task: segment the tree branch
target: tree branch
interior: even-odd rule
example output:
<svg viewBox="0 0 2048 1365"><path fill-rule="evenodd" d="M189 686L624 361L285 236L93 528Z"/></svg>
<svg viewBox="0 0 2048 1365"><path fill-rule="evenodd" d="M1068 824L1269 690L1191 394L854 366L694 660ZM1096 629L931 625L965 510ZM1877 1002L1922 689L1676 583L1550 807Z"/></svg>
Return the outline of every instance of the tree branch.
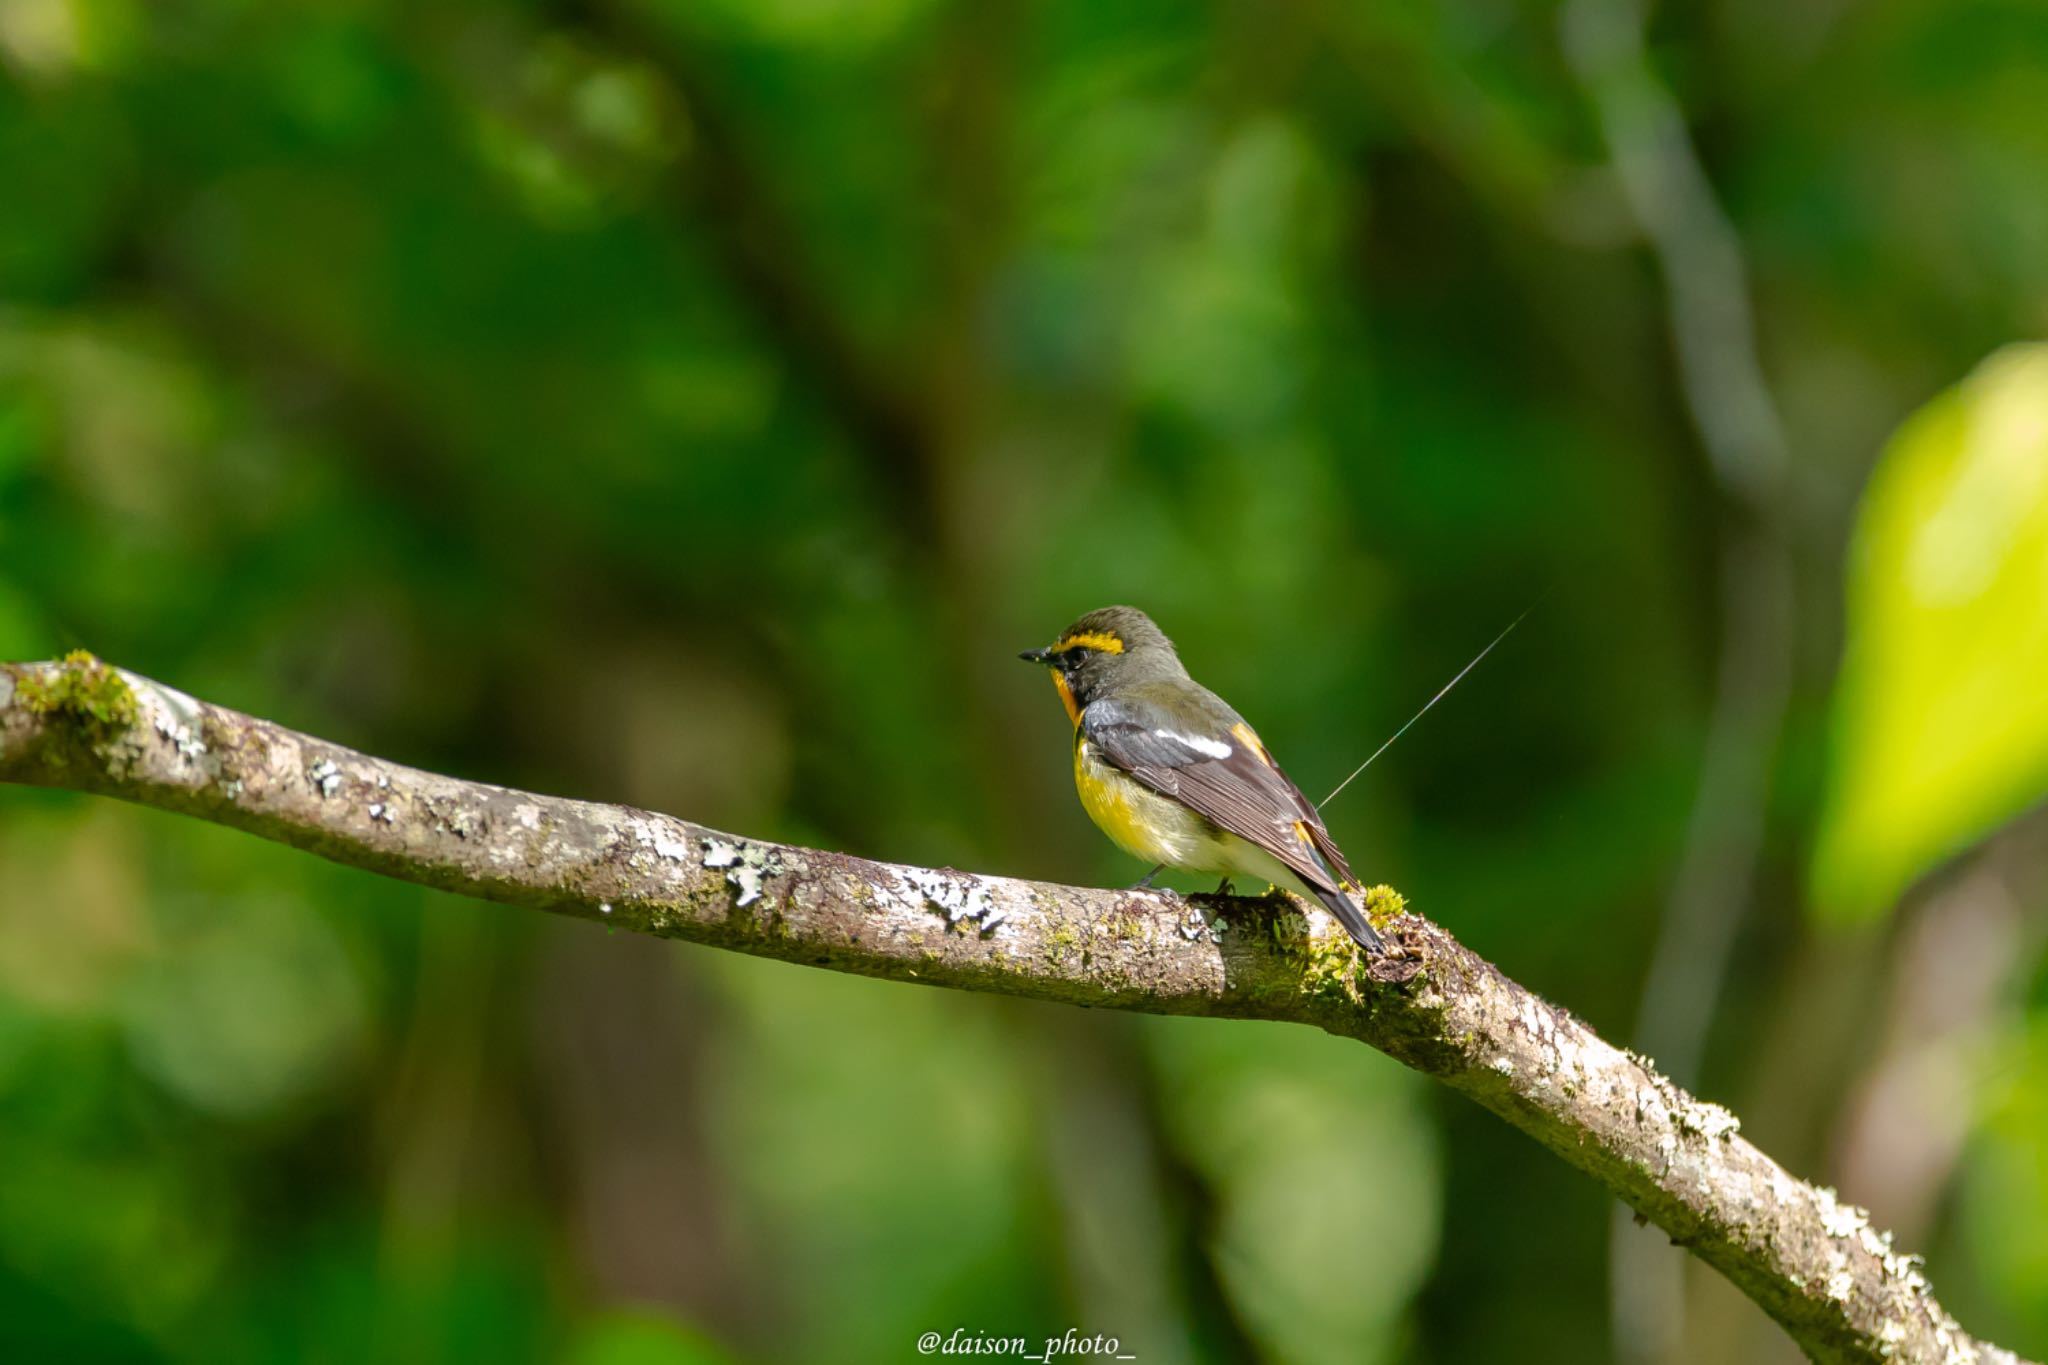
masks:
<svg viewBox="0 0 2048 1365"><path fill-rule="evenodd" d="M77 654L63 663L0 665L0 780L98 793L231 826L370 871L470 896L567 914L640 932L864 975L1119 1009L1300 1022L1363 1041L1464 1093L1586 1172L1742 1288L1817 1361L2017 1362L2012 1353L1970 1339L1936 1302L1915 1258L1895 1251L1862 1211L1793 1178L1738 1134L1734 1115L1680 1091L1642 1058L1605 1043L1578 1019L1526 991L1382 887L1367 898L1392 950L1365 964L1325 914L1282 896L1245 900L1084 889L889 864L741 838L644 811L538 795L421 772L210 704Z"/></svg>

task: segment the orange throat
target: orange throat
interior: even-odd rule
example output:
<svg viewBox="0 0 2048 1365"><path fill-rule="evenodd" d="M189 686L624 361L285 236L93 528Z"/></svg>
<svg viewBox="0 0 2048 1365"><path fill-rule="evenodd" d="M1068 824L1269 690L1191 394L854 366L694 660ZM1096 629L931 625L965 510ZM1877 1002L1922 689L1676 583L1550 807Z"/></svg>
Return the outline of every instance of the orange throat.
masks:
<svg viewBox="0 0 2048 1365"><path fill-rule="evenodd" d="M1080 719L1080 709L1077 705L1073 694L1062 673L1056 670L1051 672L1052 680L1073 725L1078 726Z"/></svg>

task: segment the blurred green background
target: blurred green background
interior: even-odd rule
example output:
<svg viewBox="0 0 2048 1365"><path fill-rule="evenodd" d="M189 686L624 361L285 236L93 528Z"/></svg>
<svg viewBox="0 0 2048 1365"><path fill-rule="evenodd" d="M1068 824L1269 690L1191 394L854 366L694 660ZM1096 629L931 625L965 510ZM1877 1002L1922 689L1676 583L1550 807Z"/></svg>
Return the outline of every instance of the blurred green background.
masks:
<svg viewBox="0 0 2048 1365"><path fill-rule="evenodd" d="M1111 885L1139 874L1087 825L1069 786L1067 728L1046 680L1013 659L1089 607L1142 604L1317 795L1375 747L1511 618L1542 599L1520 630L1328 812L1353 861L1527 983L1740 1112L1750 1137L1892 1226L1969 1329L2034 1356L2048 1354L2048 860L2037 806L2048 775L2048 360L2015 345L2048 328L2048 12L2032 0L1662 6L1645 19L1627 0L1167 5L1153 0L0 0L0 659L87 648L204 697L420 766L891 859ZM231 833L103 802L0 790L0 1349L11 1360L663 1362L909 1360L919 1332L1113 1333L1142 1361L1783 1361L1792 1350L1761 1315L1533 1143L1364 1048L1285 1027L1110 1016L851 979L623 936L381 882Z"/></svg>

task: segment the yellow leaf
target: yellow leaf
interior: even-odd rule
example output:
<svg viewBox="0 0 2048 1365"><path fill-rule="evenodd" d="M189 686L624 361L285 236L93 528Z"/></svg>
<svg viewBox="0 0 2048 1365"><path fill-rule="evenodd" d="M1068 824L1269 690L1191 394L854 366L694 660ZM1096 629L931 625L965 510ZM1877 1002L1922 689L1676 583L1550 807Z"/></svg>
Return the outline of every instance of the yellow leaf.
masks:
<svg viewBox="0 0 2048 1365"><path fill-rule="evenodd" d="M1904 423L1884 453L1864 495L1848 566L1846 644L1837 690L1828 789L1812 869L1813 902L1824 917L1867 918L1888 909L1913 880L2048 795L2048 344L2004 349Z"/></svg>

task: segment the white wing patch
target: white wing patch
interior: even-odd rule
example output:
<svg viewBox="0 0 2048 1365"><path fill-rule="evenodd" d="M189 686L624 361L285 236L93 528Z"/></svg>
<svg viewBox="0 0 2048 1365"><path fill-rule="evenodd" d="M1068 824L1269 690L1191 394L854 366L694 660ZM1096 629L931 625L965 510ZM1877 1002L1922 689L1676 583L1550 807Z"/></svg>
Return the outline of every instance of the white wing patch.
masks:
<svg viewBox="0 0 2048 1365"><path fill-rule="evenodd" d="M1196 736L1182 734L1164 729L1153 729L1153 735L1183 745L1215 759L1226 759L1232 754L1234 748L1229 743Z"/></svg>

